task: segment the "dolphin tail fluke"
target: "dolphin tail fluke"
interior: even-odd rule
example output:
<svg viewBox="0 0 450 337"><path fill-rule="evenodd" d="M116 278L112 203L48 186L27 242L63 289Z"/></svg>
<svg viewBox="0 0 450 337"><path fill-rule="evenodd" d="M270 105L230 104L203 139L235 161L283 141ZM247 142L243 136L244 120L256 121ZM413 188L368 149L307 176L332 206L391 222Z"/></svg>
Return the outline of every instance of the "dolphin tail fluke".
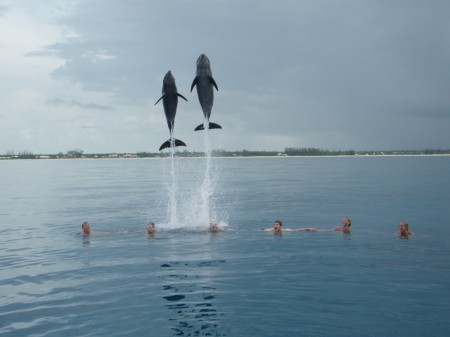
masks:
<svg viewBox="0 0 450 337"><path fill-rule="evenodd" d="M170 148L171 144L170 140L168 140L162 144L159 149L159 151L160 151L166 148Z"/></svg>
<svg viewBox="0 0 450 337"><path fill-rule="evenodd" d="M208 129L222 129L222 127L218 124L212 122L208 122ZM196 131L204 130L204 124L201 124L195 128L195 132Z"/></svg>
<svg viewBox="0 0 450 337"><path fill-rule="evenodd" d="M182 141L178 139L175 139L175 145L176 147L181 146L186 146L186 144Z"/></svg>
<svg viewBox="0 0 450 337"><path fill-rule="evenodd" d="M163 149L172 147L172 139L170 139L166 141L160 146L159 151L163 150ZM180 146L186 146L186 144L182 141L178 139L174 139L174 145L175 147Z"/></svg>
<svg viewBox="0 0 450 337"><path fill-rule="evenodd" d="M209 124L209 129L222 129L222 127L218 124L211 122Z"/></svg>

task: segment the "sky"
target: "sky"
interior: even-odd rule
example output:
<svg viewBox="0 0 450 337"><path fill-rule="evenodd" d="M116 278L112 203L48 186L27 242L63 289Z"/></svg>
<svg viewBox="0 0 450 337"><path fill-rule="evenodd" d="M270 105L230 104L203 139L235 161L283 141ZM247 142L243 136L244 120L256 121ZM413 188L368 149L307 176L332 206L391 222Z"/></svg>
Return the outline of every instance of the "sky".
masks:
<svg viewBox="0 0 450 337"><path fill-rule="evenodd" d="M450 149L450 0L382 0L182 0L76 0L0 0L0 154L28 151L35 154L64 153L75 149L90 153L158 152L159 146L170 137L162 104L154 104L161 96L163 76L170 70L175 77L178 90L189 101L179 100L174 132L175 137L184 141L188 151L203 151L206 145L205 132L193 130L204 118L195 89L190 91L195 75L197 58L204 52L209 58L214 78L218 86L210 119L224 128L207 132L213 148L229 150L268 150L281 151L288 147L309 147L332 150L375 150Z"/></svg>

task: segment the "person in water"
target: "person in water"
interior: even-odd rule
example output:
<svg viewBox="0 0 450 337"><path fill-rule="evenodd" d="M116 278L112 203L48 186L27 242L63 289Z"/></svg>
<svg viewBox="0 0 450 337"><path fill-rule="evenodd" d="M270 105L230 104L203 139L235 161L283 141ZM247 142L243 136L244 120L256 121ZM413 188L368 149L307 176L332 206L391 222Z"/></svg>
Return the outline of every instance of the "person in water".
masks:
<svg viewBox="0 0 450 337"><path fill-rule="evenodd" d="M208 230L210 232L211 232L215 233L223 230L219 225L217 222L211 222L209 227Z"/></svg>
<svg viewBox="0 0 450 337"><path fill-rule="evenodd" d="M284 231L295 231L292 229L288 228L284 228L282 227L283 225L281 221L279 220L275 220L274 223L273 227L271 228L262 229L262 231L272 232L276 233L280 233Z"/></svg>
<svg viewBox="0 0 450 337"><path fill-rule="evenodd" d="M86 236L89 236L91 234L91 230L90 225L86 220L85 222L83 222L81 226L82 228L82 234Z"/></svg>
<svg viewBox="0 0 450 337"><path fill-rule="evenodd" d="M342 227L337 227L332 230L337 231L341 231L346 234L350 234L351 232L350 228L352 223L350 218L348 217L344 217L342 221Z"/></svg>
<svg viewBox="0 0 450 337"><path fill-rule="evenodd" d="M407 222L403 221L401 221L399 226L399 230L397 233L397 235L401 238L409 238L409 236L414 235L414 233L409 231L409 225Z"/></svg>
<svg viewBox="0 0 450 337"><path fill-rule="evenodd" d="M147 226L147 234L152 235L156 232L156 228L154 223L153 222L149 222Z"/></svg>

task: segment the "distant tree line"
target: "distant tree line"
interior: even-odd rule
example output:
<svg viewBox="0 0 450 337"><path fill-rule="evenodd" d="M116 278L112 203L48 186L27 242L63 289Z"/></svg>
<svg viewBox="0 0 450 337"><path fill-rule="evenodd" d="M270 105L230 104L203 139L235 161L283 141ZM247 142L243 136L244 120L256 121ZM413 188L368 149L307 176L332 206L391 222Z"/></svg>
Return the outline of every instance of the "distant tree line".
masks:
<svg viewBox="0 0 450 337"><path fill-rule="evenodd" d="M15 151L9 150L6 152L6 156L11 158L28 159L34 159L36 158L36 154L35 156L32 151L26 150L23 151L16 154Z"/></svg>
<svg viewBox="0 0 450 337"><path fill-rule="evenodd" d="M296 147L298 148L285 148L284 153L289 156L326 156L331 155L329 156L350 155L354 155L357 153L353 150L349 150L343 151L339 150L337 151L331 150L333 151L314 148L300 148Z"/></svg>
<svg viewBox="0 0 450 337"><path fill-rule="evenodd" d="M80 149L74 149L72 150L68 150L67 153L67 157L72 158L81 158L83 154L84 151Z"/></svg>
<svg viewBox="0 0 450 337"><path fill-rule="evenodd" d="M238 156L243 157L266 156L271 156L282 155L282 153L275 151L250 151L246 150L238 151L229 151L218 149L220 150L211 150L211 157L234 157ZM206 153L202 152L189 151L185 150L183 151L179 151L175 152L174 156L179 157L204 157ZM152 157L166 157L171 154L167 152L160 153L138 152L137 155L139 158Z"/></svg>
<svg viewBox="0 0 450 337"><path fill-rule="evenodd" d="M274 156L281 155L283 154L277 151L248 151L250 150L235 151L215 150L211 152L212 156L221 157L230 157L239 156L243 157Z"/></svg>
<svg viewBox="0 0 450 337"><path fill-rule="evenodd" d="M423 153L428 155L435 154L450 154L450 149L446 150L436 149L425 149L423 152Z"/></svg>
<svg viewBox="0 0 450 337"><path fill-rule="evenodd" d="M211 151L212 157L250 157L273 156L338 156L345 155L349 156L356 155L450 155L450 149L445 150L439 149L413 150L377 151L330 150L307 147L306 148L290 147L282 151L253 151L249 150L229 151L220 149ZM17 153L9 149L4 156L0 155L0 159L38 159L91 158L162 158L170 156L170 152L148 152L142 151L134 154L126 153L109 153L85 154L83 150L79 149L73 149L66 152L67 153L59 152L58 154L36 155L31 151L27 150ZM176 151L174 155L177 157L205 157L205 152L199 152L183 150L184 151Z"/></svg>

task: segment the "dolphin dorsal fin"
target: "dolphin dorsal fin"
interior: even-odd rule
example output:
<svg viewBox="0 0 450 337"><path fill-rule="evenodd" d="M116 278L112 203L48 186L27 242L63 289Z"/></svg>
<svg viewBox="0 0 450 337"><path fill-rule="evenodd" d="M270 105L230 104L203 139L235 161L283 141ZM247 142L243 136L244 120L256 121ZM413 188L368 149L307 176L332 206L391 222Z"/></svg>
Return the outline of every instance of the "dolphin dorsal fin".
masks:
<svg viewBox="0 0 450 337"><path fill-rule="evenodd" d="M208 78L211 83L216 89L218 92L218 87L213 77L212 76L208 76Z"/></svg>

